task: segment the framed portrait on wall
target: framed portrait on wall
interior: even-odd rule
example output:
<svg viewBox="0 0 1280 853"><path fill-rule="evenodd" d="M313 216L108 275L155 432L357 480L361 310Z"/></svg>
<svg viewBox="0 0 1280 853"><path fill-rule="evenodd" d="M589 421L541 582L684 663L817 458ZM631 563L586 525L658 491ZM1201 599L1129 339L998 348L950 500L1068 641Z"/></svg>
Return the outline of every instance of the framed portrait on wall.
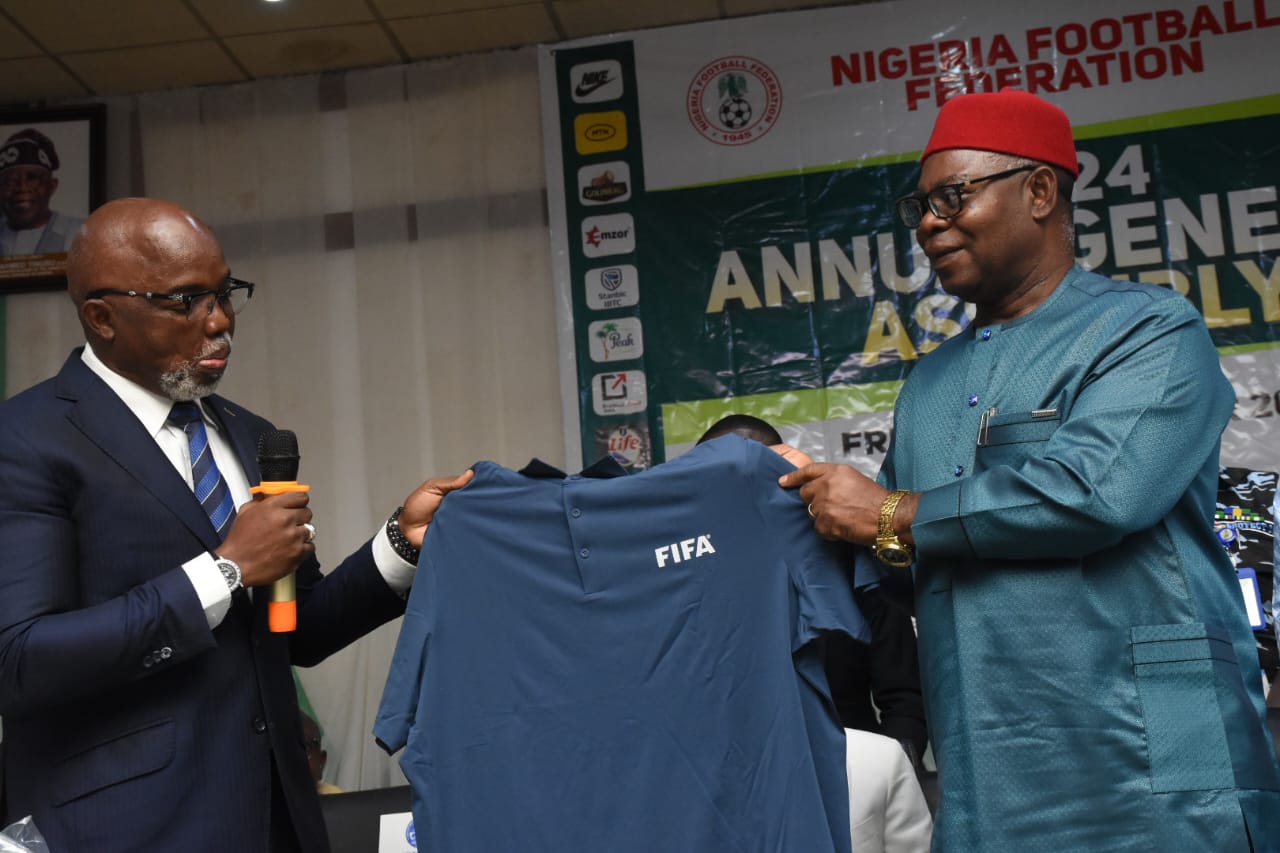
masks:
<svg viewBox="0 0 1280 853"><path fill-rule="evenodd" d="M25 110L0 110L0 294L65 287L66 252L72 238L90 212L104 201L105 139L105 105Z"/></svg>

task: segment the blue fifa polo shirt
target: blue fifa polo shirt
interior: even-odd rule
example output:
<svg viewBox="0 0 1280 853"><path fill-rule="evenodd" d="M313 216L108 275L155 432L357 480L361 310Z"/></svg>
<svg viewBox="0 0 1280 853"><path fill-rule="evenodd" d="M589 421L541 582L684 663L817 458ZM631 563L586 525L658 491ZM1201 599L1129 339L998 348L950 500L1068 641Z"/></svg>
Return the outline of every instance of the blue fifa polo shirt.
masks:
<svg viewBox="0 0 1280 853"><path fill-rule="evenodd" d="M852 598L852 548L818 538L799 496L775 483L792 465L759 443L726 435L652 469L629 476L610 459L569 477L537 460L519 473L485 461L476 465L474 482L447 497L429 528L373 734L390 753L405 748L400 763L411 784L419 849L452 853L713 853L850 851L844 736L829 696L819 640L826 631L841 631L865 642L870 633Z"/></svg>

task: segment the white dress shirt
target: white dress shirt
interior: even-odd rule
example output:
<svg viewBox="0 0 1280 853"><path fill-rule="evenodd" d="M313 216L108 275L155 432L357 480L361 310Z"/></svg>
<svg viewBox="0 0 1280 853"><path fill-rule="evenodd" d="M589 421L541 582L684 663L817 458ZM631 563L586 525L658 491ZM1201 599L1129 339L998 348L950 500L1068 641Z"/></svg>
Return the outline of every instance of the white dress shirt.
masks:
<svg viewBox="0 0 1280 853"><path fill-rule="evenodd" d="M111 388L154 439L161 450L192 488L192 473L188 438L182 428L167 421L174 402L145 388L112 370L101 361L90 345L85 345L82 356L83 362ZM232 600L230 591L212 553L202 552L182 565L196 591L211 629L217 627L229 612ZM237 508L251 500L250 485L243 469L226 436L201 404L197 401L205 423L210 449ZM375 564L391 589L401 595L406 594L414 578L416 567L402 559L392 548L384 527L380 527L372 543Z"/></svg>

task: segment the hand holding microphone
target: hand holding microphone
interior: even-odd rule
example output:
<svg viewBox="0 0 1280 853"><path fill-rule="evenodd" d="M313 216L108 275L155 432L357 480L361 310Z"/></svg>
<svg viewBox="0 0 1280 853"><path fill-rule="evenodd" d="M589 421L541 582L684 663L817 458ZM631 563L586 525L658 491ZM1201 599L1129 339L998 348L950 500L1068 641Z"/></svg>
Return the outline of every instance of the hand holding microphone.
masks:
<svg viewBox="0 0 1280 853"><path fill-rule="evenodd" d="M268 496L309 492L311 486L298 483L296 478L300 459L295 432L288 430L276 430L263 433L259 438L257 454L261 483L249 490L258 501ZM273 581L268 609L268 622L271 632L291 632L297 629L295 576L291 572ZM301 525L307 530L307 545L313 541L316 533L314 525L305 520Z"/></svg>

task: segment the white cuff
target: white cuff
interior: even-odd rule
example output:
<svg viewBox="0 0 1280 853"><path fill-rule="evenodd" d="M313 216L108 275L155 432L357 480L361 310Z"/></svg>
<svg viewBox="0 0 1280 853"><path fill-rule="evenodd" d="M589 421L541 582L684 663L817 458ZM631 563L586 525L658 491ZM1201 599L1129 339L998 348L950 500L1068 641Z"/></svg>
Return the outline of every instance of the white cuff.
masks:
<svg viewBox="0 0 1280 853"><path fill-rule="evenodd" d="M375 565L389 587L401 597L407 595L416 574L416 566L407 562L396 553L389 540L384 522L372 540L372 549Z"/></svg>
<svg viewBox="0 0 1280 853"><path fill-rule="evenodd" d="M211 630L215 628L223 621L230 609L232 600L226 581L216 564L212 554L205 552L183 564L182 568L188 576L196 592Z"/></svg>

